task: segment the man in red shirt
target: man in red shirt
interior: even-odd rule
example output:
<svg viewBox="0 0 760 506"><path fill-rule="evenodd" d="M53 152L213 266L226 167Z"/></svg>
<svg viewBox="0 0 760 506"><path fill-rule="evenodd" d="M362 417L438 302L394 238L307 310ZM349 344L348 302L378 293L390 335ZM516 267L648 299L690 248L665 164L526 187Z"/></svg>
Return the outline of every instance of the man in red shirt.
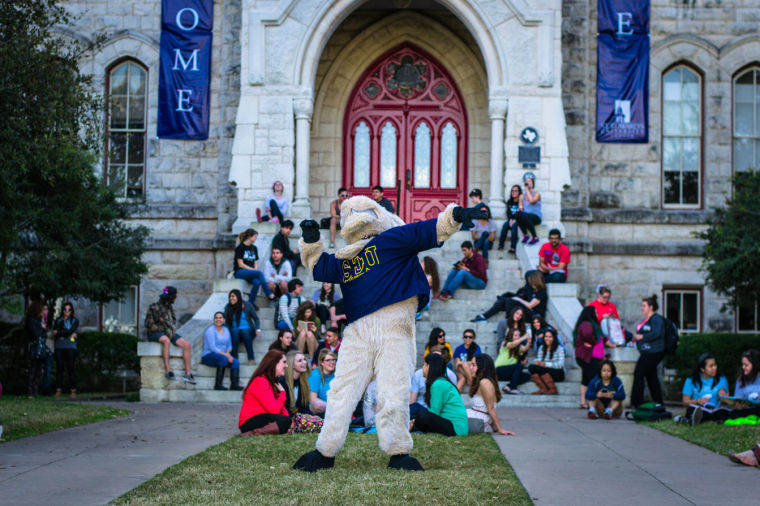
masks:
<svg viewBox="0 0 760 506"><path fill-rule="evenodd" d="M539 253L539 264L536 269L544 274L545 283L564 283L567 279L567 267L570 263L571 255L569 248L565 245L561 243L561 232L557 229L552 229L549 233L549 241L541 246ZM526 280L529 275L535 271L531 270L526 273Z"/></svg>
<svg viewBox="0 0 760 506"><path fill-rule="evenodd" d="M461 246L464 257L462 260L456 263L449 273L438 298L445 300L451 299L459 286L463 284L466 288L477 289L484 289L487 282L487 276L485 262L484 258L478 252L473 250L473 244L469 241L464 241Z"/></svg>

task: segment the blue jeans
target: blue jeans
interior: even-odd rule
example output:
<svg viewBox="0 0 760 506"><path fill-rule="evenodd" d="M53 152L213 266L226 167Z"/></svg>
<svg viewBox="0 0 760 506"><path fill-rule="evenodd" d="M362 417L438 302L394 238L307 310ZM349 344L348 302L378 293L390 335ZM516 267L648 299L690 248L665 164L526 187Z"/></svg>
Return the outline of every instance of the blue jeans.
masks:
<svg viewBox="0 0 760 506"><path fill-rule="evenodd" d="M488 257L488 253L489 247L493 244L489 242L488 238L490 234L487 232L483 232L478 240L475 241L474 247L480 249L482 255L486 260Z"/></svg>
<svg viewBox="0 0 760 506"><path fill-rule="evenodd" d="M563 272L554 272L549 274L543 273L545 283L562 283L566 282L567 278L566 274ZM530 270L526 272L525 277L526 283L528 282L528 278L532 273L541 271L535 270Z"/></svg>
<svg viewBox="0 0 760 506"><path fill-rule="evenodd" d="M501 366L496 368L497 377L499 381L509 381L509 389L516 389L519 385L527 382L531 377L523 371L524 366L519 360L517 363L507 366Z"/></svg>
<svg viewBox="0 0 760 506"><path fill-rule="evenodd" d="M486 285L484 281L476 277L469 272L462 270L452 269L449 273L442 289L443 292L453 295L459 286L462 285L467 288L476 289L484 289Z"/></svg>
<svg viewBox="0 0 760 506"><path fill-rule="evenodd" d="M224 355L215 352L211 352L202 356L201 363L209 367L231 367L231 369L239 369L239 362L236 357L231 364L228 362L228 358Z"/></svg>
<svg viewBox="0 0 760 506"><path fill-rule="evenodd" d="M499 249L503 248L506 241L507 234L511 232L510 241L510 245L512 250L516 249L518 238L518 224L516 218L510 228L509 224L509 220L505 221L500 233L499 244Z"/></svg>
<svg viewBox="0 0 760 506"><path fill-rule="evenodd" d="M240 269L233 275L237 279L243 279L252 283L252 288L250 294L250 300L252 304L255 300L260 286L263 288L265 295L269 298L274 294L268 287L264 274L260 270Z"/></svg>
<svg viewBox="0 0 760 506"><path fill-rule="evenodd" d="M252 329L248 328L242 329L233 326L230 330L232 351L231 350L232 357L238 358L238 353L240 341L242 340L245 346L247 355L249 361L254 361L254 355L252 342L254 338Z"/></svg>

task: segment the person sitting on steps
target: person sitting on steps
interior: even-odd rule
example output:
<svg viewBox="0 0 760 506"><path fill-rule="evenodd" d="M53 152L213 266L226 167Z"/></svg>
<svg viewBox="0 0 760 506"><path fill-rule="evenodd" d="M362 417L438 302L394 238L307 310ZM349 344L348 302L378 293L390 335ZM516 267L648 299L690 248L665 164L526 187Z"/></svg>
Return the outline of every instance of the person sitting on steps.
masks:
<svg viewBox="0 0 760 506"><path fill-rule="evenodd" d="M507 331L506 337L500 347L495 364L498 381L506 381L510 382L501 389L505 394L517 395L521 394L518 388L519 385L528 381L527 374L524 373L523 369L527 361L526 355L531 345L531 339L530 334L524 332L524 330L514 328Z"/></svg>
<svg viewBox="0 0 760 506"><path fill-rule="evenodd" d="M510 198L506 201L507 213L507 219L503 225L501 230L499 239L498 250L503 250L508 233L510 233L510 246L509 253L515 254L518 238L518 230L517 215L520 211L522 194L522 188L518 185L513 185L510 191Z"/></svg>
<svg viewBox="0 0 760 506"><path fill-rule="evenodd" d="M549 241L543 244L538 252L539 264L536 270L528 270L525 275L526 281L531 274L535 272L540 272L544 277L545 283L563 283L567 281L568 266L571 260L571 254L569 248L565 245L561 243L561 232L557 229L552 229L549 233Z"/></svg>
<svg viewBox="0 0 760 506"><path fill-rule="evenodd" d="M556 337L556 330L551 328L547 328L544 333L544 340L543 345L539 348L537 358L528 368L528 371L532 380L540 388L533 394L556 395L559 393L554 382L563 382L565 375L564 371L565 353L564 347L560 346Z"/></svg>
<svg viewBox="0 0 760 506"><path fill-rule="evenodd" d="M250 228L242 232L238 237L239 242L234 251L234 261L233 265L234 275L235 279L242 279L250 282L252 286L249 299L252 305L257 309L255 302L260 286L262 288L266 296L271 301L276 297L267 282L264 273L258 269L259 254L257 248L254 244L257 238L258 234L256 230Z"/></svg>
<svg viewBox="0 0 760 506"><path fill-rule="evenodd" d="M201 363L207 366L216 368L216 376L214 390L227 390L223 385L224 371L226 367L230 367L230 390L242 390L239 384L239 360L232 355L232 347L230 333L227 327L225 327L225 318L223 312L216 312L214 316L213 324L207 328L203 335L203 349Z"/></svg>
<svg viewBox="0 0 760 506"><path fill-rule="evenodd" d="M288 284L293 278L292 268L291 263L284 259L282 250L272 247L270 258L265 265L264 274L270 291L277 295L281 295L288 292Z"/></svg>
<svg viewBox="0 0 760 506"><path fill-rule="evenodd" d="M170 345L174 344L182 349L185 369L185 374L181 377L185 381L192 384L196 383L191 367L191 344L176 332L177 319L172 306L177 297L177 289L172 286L165 286L159 298L159 302L149 305L144 324L146 329L148 341L161 343L162 347L162 355L165 371L165 377L169 380L177 379L169 364Z"/></svg>
<svg viewBox="0 0 760 506"><path fill-rule="evenodd" d="M331 249L335 248L335 236L341 221L340 209L343 201L350 197L347 189L341 186L338 190L338 198L330 204L330 222L329 226L330 240L329 248Z"/></svg>
<svg viewBox="0 0 760 506"><path fill-rule="evenodd" d="M282 253L284 259L290 263L293 276L297 276L297 269L299 265L301 265L300 253L298 248L290 248L289 237L295 224L290 220L281 221L280 230L273 238L271 248L274 249L279 249Z"/></svg>
<svg viewBox="0 0 760 506"><path fill-rule="evenodd" d="M486 311L477 315L469 321L474 322L486 321L492 316L504 311L508 314L514 307L521 306L527 315L537 315L543 317L545 316L547 301L548 297L543 275L539 271L535 271L528 276L526 284L515 293L509 291L499 295L493 305Z"/></svg>
<svg viewBox="0 0 760 506"><path fill-rule="evenodd" d="M484 258L477 252L473 250L473 244L469 241L464 241L461 245L461 249L464 256L459 262L455 263L448 275L441 292L438 298L444 300L452 299L454 294L460 285L464 285L466 288L484 290L488 280Z"/></svg>
<svg viewBox="0 0 760 506"><path fill-rule="evenodd" d="M535 244L539 240L534 226L541 223L542 218L541 201L541 196L539 192L535 190L535 176L532 172L528 172L523 175L524 192L521 196L521 204L519 213L517 215L517 224L523 234L522 243L526 243Z"/></svg>

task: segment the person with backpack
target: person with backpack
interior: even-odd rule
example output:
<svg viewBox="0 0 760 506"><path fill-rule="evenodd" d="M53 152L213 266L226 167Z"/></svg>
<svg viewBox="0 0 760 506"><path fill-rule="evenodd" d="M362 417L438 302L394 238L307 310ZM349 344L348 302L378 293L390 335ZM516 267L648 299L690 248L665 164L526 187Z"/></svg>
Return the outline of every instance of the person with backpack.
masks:
<svg viewBox="0 0 760 506"><path fill-rule="evenodd" d="M293 321L297 314L299 306L305 301L301 294L303 290L303 283L299 278L294 278L288 282L287 286L288 292L281 296L275 311L275 325L278 330L288 330L295 332Z"/></svg>
<svg viewBox="0 0 760 506"><path fill-rule="evenodd" d="M657 295L642 298L641 309L644 320L636 326L636 332L633 337L640 354L634 370L634 376L631 395L631 407L638 408L643 402L644 383L646 379L652 399L659 404L663 403L662 393L657 371L659 363L663 360L665 352L665 331L666 323L664 318L656 312L658 308Z"/></svg>

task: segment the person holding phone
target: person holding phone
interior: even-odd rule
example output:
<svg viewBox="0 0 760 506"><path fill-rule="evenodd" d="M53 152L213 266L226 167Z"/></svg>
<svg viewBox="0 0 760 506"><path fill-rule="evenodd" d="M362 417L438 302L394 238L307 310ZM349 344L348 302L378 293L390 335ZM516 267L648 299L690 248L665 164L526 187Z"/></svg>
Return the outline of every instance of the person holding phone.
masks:
<svg viewBox="0 0 760 506"><path fill-rule="evenodd" d="M591 419L598 419L601 411L601 417L607 420L620 417L623 409L623 402L626 396L623 384L617 374L615 364L610 360L605 360L601 361L599 375L594 377L591 381L586 391L585 397L589 405L587 417Z"/></svg>

